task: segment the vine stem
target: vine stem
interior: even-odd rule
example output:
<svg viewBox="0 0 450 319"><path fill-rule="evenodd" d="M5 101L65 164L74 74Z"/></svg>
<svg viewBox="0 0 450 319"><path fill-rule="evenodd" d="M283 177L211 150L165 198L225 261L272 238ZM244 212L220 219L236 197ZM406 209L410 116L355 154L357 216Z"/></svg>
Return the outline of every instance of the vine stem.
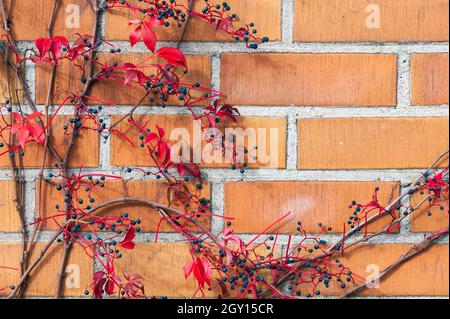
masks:
<svg viewBox="0 0 450 319"><path fill-rule="evenodd" d="M390 265L378 275L371 281L378 281L399 268L404 263L430 248L435 241L449 233L449 227L447 226L446 228L435 234L427 236L423 241L418 244L413 246L404 254L398 258L395 262ZM355 295L361 292L367 288L367 283L364 283L354 288L339 298L342 299L347 298Z"/></svg>
<svg viewBox="0 0 450 319"><path fill-rule="evenodd" d="M36 211L38 215L37 217L40 218L42 217L40 209L42 205L42 189L43 179L45 164L47 156L48 146L51 132L48 127L49 117L49 107L51 102L56 73L57 66L52 64L46 101L44 108L45 124L45 134L44 147L40 169L38 179L38 191L39 191L37 203L37 207ZM55 0L54 3L51 16L47 28L47 34L50 39L52 36L52 31L57 11L60 4L61 0ZM31 251L40 225L37 223L32 232L32 234L28 244L28 248L24 251L24 255L25 265L28 261L28 258ZM25 284L21 286L27 286Z"/></svg>
<svg viewBox="0 0 450 319"><path fill-rule="evenodd" d="M184 26L182 34L178 42L176 47L179 49L184 39L186 34L189 27L191 15L189 13L186 18L185 26ZM188 10L192 12L194 0L188 0Z"/></svg>
<svg viewBox="0 0 450 319"><path fill-rule="evenodd" d="M8 18L9 18L6 12L6 8L5 5L4 0L1 0L0 2L1 12L2 10L3 22L5 31L9 32L10 30L8 24Z"/></svg>
<svg viewBox="0 0 450 319"><path fill-rule="evenodd" d="M147 206L155 210L164 218L170 218L170 214L183 215L184 213L174 208L144 199L126 197L115 199L106 201L90 209L87 213L90 215L103 209L112 206L120 204L139 204ZM11 293L7 298L14 298L21 286L23 284L30 274L42 260L51 246L60 235L64 233L65 226L71 220L65 222L62 228L54 233L54 234L41 251L37 257L33 262L25 271ZM202 224L197 221L189 219L204 229L209 236L213 236ZM62 280L63 275L57 279ZM66 254L66 247L65 250L62 255ZM83 216L79 219L82 220ZM64 270L61 266L60 269Z"/></svg>
<svg viewBox="0 0 450 319"><path fill-rule="evenodd" d="M382 213L373 216L362 222L360 226L364 227L372 223L382 217L387 215L392 208L405 197L411 195L409 190L401 194L388 205ZM311 260L317 260L336 253L335 248L340 244L345 241L357 232L356 228L344 233L343 238L342 238L335 242L327 251ZM428 168L425 172L428 172L434 168L443 158L449 154L449 150L447 150L440 154ZM347 245L346 249L359 243L367 241L373 238L386 232L386 230L392 225L389 225L386 229L377 233L370 235L369 238L357 241L348 245ZM281 277L275 284L275 286L279 286L291 275L293 271L289 271ZM416 181L413 186L414 193L417 190L418 184L425 174L422 174ZM403 216L392 223L399 222L405 218L405 216ZM301 268L300 264L299 266L295 268ZM264 293L267 294L268 292Z"/></svg>
<svg viewBox="0 0 450 319"><path fill-rule="evenodd" d="M69 237L65 243L64 248L64 252L61 258L60 266L59 270L57 274L56 281L55 292L54 297L58 299L61 295L62 287L62 282L65 274L65 270L68 258L69 258L72 245ZM94 74L94 64L93 60L95 53L93 49L89 54L90 55L88 67L88 78L79 96L83 99L87 95L92 85L95 81L97 77ZM68 167L68 163L73 147L75 143L75 136L76 135L72 134L69 140L66 152L62 160L61 168L64 176L67 176ZM93 29L93 44L98 40L99 34L100 10L99 11L96 5L97 0L91 0L92 9L95 14ZM69 203L66 203L66 211L69 212ZM69 216L66 216L66 221L69 221Z"/></svg>
<svg viewBox="0 0 450 319"><path fill-rule="evenodd" d="M25 253L27 245L26 240L25 202L25 183L23 171L23 162L21 158L19 161L19 166L17 166L15 157L10 157L11 168L14 185L14 195L13 200L20 222L20 229L22 244L22 253L20 261L20 273L23 274L26 266L26 257ZM14 76L14 80L11 79L10 71L8 67L6 69L7 86L8 92L11 98L12 106L15 98L21 113L22 113L18 92L16 87L14 95L13 92L11 81L16 82L19 75L16 69ZM9 16L6 11L4 0L0 1L2 15L4 24L4 30L10 35L9 22ZM10 49L7 45L5 51L5 65L9 61ZM9 143L10 145L14 142L14 137L11 133L9 136ZM13 123L13 113L11 112L9 119L10 123Z"/></svg>

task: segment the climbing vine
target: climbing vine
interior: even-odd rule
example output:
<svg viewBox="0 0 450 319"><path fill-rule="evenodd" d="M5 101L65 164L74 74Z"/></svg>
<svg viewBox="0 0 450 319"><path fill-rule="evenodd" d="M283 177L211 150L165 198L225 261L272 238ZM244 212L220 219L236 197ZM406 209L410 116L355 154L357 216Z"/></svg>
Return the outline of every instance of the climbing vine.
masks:
<svg viewBox="0 0 450 319"><path fill-rule="evenodd" d="M1 0L4 26L2 53L8 73L6 102L0 106L0 155L9 157L16 190L15 204L22 223L22 256L20 266L20 280L6 287L0 287L0 293L12 299L24 295L30 274L45 258L52 245L64 245L54 296L61 297L64 270L72 247L78 244L98 267L85 293L94 297L113 296L120 298L148 298L141 274L119 273L116 264L125 250L134 250L136 234L142 231L141 220L117 209L120 204L140 204L160 216L156 239L162 224L167 223L188 242L191 258L179 272L184 272L186 280L195 280L199 289L191 294L196 297L210 295L225 298L294 298L319 296L327 289L337 284L343 291L343 296L357 293L366 287L365 278L355 273L339 260L349 248L368 241L377 236L395 231L403 220L423 207L430 211L435 207L445 210L441 203L448 198L448 168L439 169L441 161L449 155L446 151L402 194L384 207L378 200L378 187L367 203L349 202L350 219L343 221L342 238L333 244L321 238L333 229L317 221L317 234L311 235L306 232L301 221L296 221L298 234L288 236L288 243L279 254L279 226L292 221L288 213L247 241L233 231L233 225L240 222L213 213L209 199L202 197L204 183L201 169L191 161L173 161L173 149L160 123L143 122L133 115L137 108L149 104L164 107L176 99L200 123L204 141L223 153L230 152L233 160L232 169L243 173L248 163L237 160L252 151L227 142L234 137L225 136L218 141L209 133L221 122L236 122L239 112L234 106L220 103L221 93L204 83L190 83L185 79L190 67L180 47L157 47L156 29L177 26L183 35L190 17L201 20L253 50L270 39L259 36L253 23L238 27L237 16L226 2L221 3L205 0L203 9L195 12L190 1L188 5L176 0L144 0L131 2L124 0L91 1L95 14L93 34L74 34L72 39L51 34L59 2L55 0L47 34L35 40L34 47L23 51L19 49L11 31L8 13ZM123 175L94 173L69 168L75 145L87 131L93 131L106 140L114 136L125 141L129 146L146 154L150 168L128 167ZM140 62L108 62L99 53L107 50L113 55L122 51L99 36L99 17L113 10L132 10L135 17L128 22L131 27L129 42L131 47L142 41L150 53ZM64 194L64 204L44 213L39 209L35 220L27 225L24 210L24 172L23 157L33 143L43 149L38 181L39 193L37 207L45 200L41 192L44 182ZM113 180L125 180L137 175L163 181L167 186L169 204L163 204L143 198L124 197L97 203L96 192ZM92 87L100 82L117 83L129 90L143 90L143 95L127 114L111 124L101 119L102 111L117 104L113 101L105 101L92 95ZM45 111L41 114L27 89L24 74L27 64L46 65L51 68ZM66 95L51 114L50 107L54 105L53 89L57 69L65 62L79 70L82 89ZM428 235L420 245L415 246L381 274L380 278L431 245L437 239L449 233L447 228ZM62 126L67 145L63 154L52 143L52 129L62 118L57 115L69 107L73 110L69 121ZM30 254L43 223L52 223L57 229L35 259ZM388 215L391 222L379 233L368 233L368 224ZM219 218L224 220L225 228L215 235L204 219ZM425 199L417 205L405 205L405 199L421 192ZM51 174L45 168L50 156L55 159ZM18 97L17 83L23 88L24 100ZM104 208L114 208L114 214L104 214ZM199 113L193 106L208 104ZM125 134L124 127L134 133ZM0 265L0 270L8 268Z"/></svg>

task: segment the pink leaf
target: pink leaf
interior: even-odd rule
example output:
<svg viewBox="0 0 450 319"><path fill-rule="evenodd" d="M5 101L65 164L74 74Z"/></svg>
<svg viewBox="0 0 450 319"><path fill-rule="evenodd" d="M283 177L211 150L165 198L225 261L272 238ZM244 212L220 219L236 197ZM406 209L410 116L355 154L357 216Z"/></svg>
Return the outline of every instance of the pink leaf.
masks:
<svg viewBox="0 0 450 319"><path fill-rule="evenodd" d="M184 267L183 268L185 279L187 279L192 272L195 264L194 260L193 262L190 262L186 263Z"/></svg>
<svg viewBox="0 0 450 319"><path fill-rule="evenodd" d="M136 43L140 41L142 34L142 30L141 26L138 26L137 28L130 33L130 42L131 46L134 46Z"/></svg>
<svg viewBox="0 0 450 319"><path fill-rule="evenodd" d="M167 47L162 47L164 48L160 48L157 52L157 55L167 61L167 63L171 64L175 66L181 66L187 69L187 65L186 60L184 55L179 49Z"/></svg>
<svg viewBox="0 0 450 319"><path fill-rule="evenodd" d="M42 38L38 38L35 42L35 45L37 48L40 54L40 57L43 57L51 48L52 44L52 40L47 38L41 37Z"/></svg>
<svg viewBox="0 0 450 319"><path fill-rule="evenodd" d="M120 246L125 249L134 249L135 245L135 243L133 243L133 241L135 237L136 231L134 227L132 226L130 226L130 227L126 234L124 238L120 243Z"/></svg>
<svg viewBox="0 0 450 319"><path fill-rule="evenodd" d="M142 39L147 48L151 51L154 52L155 50L157 39L155 32L151 29L144 25L142 33Z"/></svg>

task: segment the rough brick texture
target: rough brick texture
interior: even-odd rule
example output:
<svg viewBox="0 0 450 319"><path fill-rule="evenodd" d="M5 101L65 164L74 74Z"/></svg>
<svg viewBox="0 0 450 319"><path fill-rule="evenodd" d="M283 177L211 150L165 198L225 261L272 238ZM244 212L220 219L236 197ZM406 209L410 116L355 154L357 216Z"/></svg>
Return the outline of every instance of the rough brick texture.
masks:
<svg viewBox="0 0 450 319"><path fill-rule="evenodd" d="M396 55L344 54L226 54L222 58L221 79L222 89L226 97L227 102L239 105L291 105L334 106L396 106Z"/></svg>
<svg viewBox="0 0 450 319"><path fill-rule="evenodd" d="M419 208L416 213L412 215L410 225L411 231L416 232L437 232L444 228L448 225L449 221L449 217L448 213L449 207L449 199L440 198L442 199L436 203L436 206L430 209L427 204L424 205ZM424 200L428 195L421 195L418 193L413 196L411 200L412 205L416 206Z"/></svg>
<svg viewBox="0 0 450 319"><path fill-rule="evenodd" d="M401 266L391 275L380 281L379 288L367 289L360 295L367 296L442 296L448 294L449 284L449 264L447 261L449 257L449 247L445 244L438 244L428 249L422 254L417 256ZM394 262L410 249L412 245L404 244L371 244L369 245L364 245L350 249L343 258L339 257L339 261L347 267L351 268L355 273L363 277L372 276L377 266L380 272ZM342 289L334 286L329 293L335 295L342 293Z"/></svg>
<svg viewBox="0 0 450 319"><path fill-rule="evenodd" d="M315 233L319 230L318 223L322 223L324 226L333 228L332 232L338 233L343 231L343 224L353 212L348 206L354 199L358 202L365 201L373 195L375 187L380 186L382 190L378 198L383 206L390 199L397 197L399 193L399 185L395 183L351 182L235 182L225 184L225 216L237 219L233 228L240 233L256 233L272 224L276 220L286 214L291 213L288 219L271 229L272 233L279 232L296 233L297 221L301 221L306 233ZM369 226L368 231L378 231L387 226L391 218L386 217ZM334 212L329 214L323 212Z"/></svg>
<svg viewBox="0 0 450 319"><path fill-rule="evenodd" d="M448 22L449 0L433 0L429 1L417 0L379 0L375 1L365 0L295 0L295 14L294 35L295 41L314 42L412 42L448 41Z"/></svg>
<svg viewBox="0 0 450 319"><path fill-rule="evenodd" d="M16 192L14 181L2 180L0 182L1 195L0 198L0 232L16 232L20 230L21 226L20 219L15 207L14 200Z"/></svg>
<svg viewBox="0 0 450 319"><path fill-rule="evenodd" d="M103 81L95 83L90 94L99 100L118 105L135 105L144 95L146 90L136 85L132 89L112 80L110 81ZM61 103L66 97L72 93L76 93L82 89L84 85L80 80L82 75L82 70L69 62L64 62L58 67L57 74L57 79L54 85L54 103ZM190 70L187 76L183 77L182 81L188 83L193 83L198 82L208 87L211 82L211 74L210 57L205 55L187 56L187 62ZM36 102L43 105L46 101L51 67L47 65L38 65L36 69L37 87L43 88L37 92ZM100 54L98 58L108 65L112 65L115 62L121 63L128 62L137 64L142 63L148 66L151 62L143 62L149 55L140 53L138 54L116 54L112 55ZM123 72L115 72L111 77L123 82L125 77ZM155 70L153 67L146 67L141 70L150 73ZM170 105L181 103L175 99L170 99ZM102 103L97 101L88 101L92 104L97 104ZM149 104L148 99L146 99L143 104ZM178 74L181 75L183 70L178 70ZM196 97L200 97L202 93L198 93Z"/></svg>
<svg viewBox="0 0 450 319"><path fill-rule="evenodd" d="M332 119L305 119L298 122L299 152L298 165L299 169L340 169L425 168L440 154L448 147L448 118L369 118L365 119L355 118L334 118Z"/></svg>
<svg viewBox="0 0 450 319"><path fill-rule="evenodd" d="M6 3L6 9L11 12L14 21L12 29L13 34L17 40L34 40L39 37L47 35L48 22L53 11L54 1L50 0L41 0L37 1L31 0L24 0L20 1L14 1L13 9L9 7L9 2ZM56 12L54 26L54 30L57 30L57 34L74 39L76 38L75 33L84 34L88 34L92 33L94 16L89 2L82 0L62 0ZM3 24L2 17L0 17L1 24Z"/></svg>
<svg viewBox="0 0 450 319"><path fill-rule="evenodd" d="M417 54L412 56L411 65L412 98L413 105L435 105L448 104L449 100L449 58L448 54Z"/></svg>
<svg viewBox="0 0 450 319"><path fill-rule="evenodd" d="M54 244L47 252L47 256L32 272L30 278L28 287L25 293L26 296L31 296L50 297L54 295L54 291L56 284L56 278L55 274L58 272L63 251L63 244ZM84 250L79 246L75 246L71 252L68 261L66 271L66 279L63 280L62 291L62 296L83 296L86 286L90 285L93 272L93 260L85 254ZM13 285L20 277L20 258L22 250L21 244L7 243L0 243L0 264L5 267L12 268L0 272L0 286ZM36 245L34 250L30 256L30 260L34 261L46 244L41 243Z"/></svg>
<svg viewBox="0 0 450 319"><path fill-rule="evenodd" d="M231 0L226 2L232 7L232 11L238 15L238 22L244 24L255 23L258 27L258 33L268 37L272 40L281 40L281 0ZM233 41L232 36L225 34L216 32L213 26L203 23L197 18L192 18L187 29L184 40L187 41ZM113 10L111 14L106 17L106 38L112 40L128 40L132 27L128 28L117 28L116 25L126 25L129 20L133 18L133 13L125 12L122 10ZM158 39L167 41L178 41L181 35L180 30L174 23L168 28L163 28L157 32ZM204 6L202 1L194 1L194 10L201 10ZM187 0L180 3L186 4Z"/></svg>

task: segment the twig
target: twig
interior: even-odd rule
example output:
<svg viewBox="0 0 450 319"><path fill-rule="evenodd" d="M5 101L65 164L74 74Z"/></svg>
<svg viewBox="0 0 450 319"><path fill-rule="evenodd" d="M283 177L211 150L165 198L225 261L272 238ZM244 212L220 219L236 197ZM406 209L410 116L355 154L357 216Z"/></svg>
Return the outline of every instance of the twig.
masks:
<svg viewBox="0 0 450 319"><path fill-rule="evenodd" d="M3 18L3 22L5 31L9 32L10 30L8 24L8 20L9 18L6 12L6 8L5 5L4 0L0 0L0 5L2 13Z"/></svg>
<svg viewBox="0 0 450 319"><path fill-rule="evenodd" d="M43 176L45 164L47 156L48 146L51 132L48 127L49 117L49 107L51 102L53 89L54 85L57 66L52 64L46 101L45 108L45 135L44 148L38 179L38 191L39 191L37 203L37 207L36 211L38 215L37 217L40 218L42 217L40 209L42 205L42 190ZM60 4L60 0L55 0L54 3L51 16L48 25L47 30L47 34L50 39L52 36L52 31L56 15L57 10ZM31 254L32 247L40 225L36 224L32 232L32 234L28 244L28 247L24 253L24 257L25 265L28 261L28 259L30 252Z"/></svg>
<svg viewBox="0 0 450 319"><path fill-rule="evenodd" d="M389 266L377 276L371 280L375 281L380 280L387 275L395 270L404 263L428 249L436 240L445 235L449 233L449 227L447 226L446 228L434 235L427 236L422 242L412 247L404 254L392 264ZM359 293L367 288L367 283L364 283L354 288L339 298L341 299L349 297Z"/></svg>
<svg viewBox="0 0 450 319"><path fill-rule="evenodd" d="M147 206L152 208L159 213L160 213L163 218L169 218L170 214L183 215L184 213L176 209L154 202L145 199L141 199L125 197L124 198L116 199L104 202L90 209L86 214L90 216L95 213L107 207L116 205L121 204L139 204ZM22 285L28 277L32 270L40 263L51 246L54 242L64 231L65 227L62 228L54 233L54 234L41 251L37 257L33 262L24 272L22 276L8 297L9 298L14 298ZM190 219L195 223L202 226L200 222ZM214 236L206 229L204 230L212 236ZM84 216L80 216L80 220L82 220ZM62 275L59 281L62 281L63 276ZM62 225L66 227L66 224ZM64 252L63 255L66 253L68 252ZM65 259L67 259L67 255Z"/></svg>
<svg viewBox="0 0 450 319"><path fill-rule="evenodd" d="M64 247L64 252L60 264L60 270L57 275L57 279L55 293L55 298L60 297L61 291L62 281L64 277L63 273L67 263L67 260L70 254L70 250L72 246L68 239ZM95 50L91 50L89 54L88 73L88 78L80 95L82 99L87 95L93 83L95 82L96 78L94 75L94 64L93 59L95 54ZM76 135L72 134L69 140L65 155L63 157L61 168L64 176L67 176L68 163L73 147L75 143L75 136ZM96 0L91 0L92 9L95 14L93 29L93 43L95 43L99 36L99 28L100 10L95 6ZM66 202L66 211L69 211L69 206ZM66 216L66 220L68 220L70 216Z"/></svg>
<svg viewBox="0 0 450 319"><path fill-rule="evenodd" d="M184 26L182 34L178 42L176 47L179 49L184 39L186 34L189 27L190 21L190 14L188 14L186 18L185 26ZM188 0L188 7L190 11L192 11L194 0Z"/></svg>

